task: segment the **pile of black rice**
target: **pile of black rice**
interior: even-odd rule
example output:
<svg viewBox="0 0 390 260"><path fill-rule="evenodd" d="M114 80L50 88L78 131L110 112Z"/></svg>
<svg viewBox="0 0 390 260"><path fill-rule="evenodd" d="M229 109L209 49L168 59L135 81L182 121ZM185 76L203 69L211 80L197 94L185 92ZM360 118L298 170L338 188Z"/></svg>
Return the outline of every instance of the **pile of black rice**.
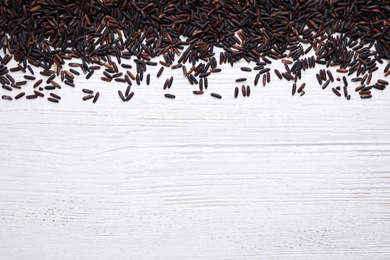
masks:
<svg viewBox="0 0 390 260"><path fill-rule="evenodd" d="M245 60L249 65L241 68L243 73L256 72L255 81L246 86L236 87L236 82L246 82L248 78L237 78L234 83L234 97L238 97L240 88L243 96L250 96L250 85L256 86L260 81L264 86L271 81L271 72L276 74L275 80L291 81L292 94L305 95L305 83L298 83L302 78L302 71L317 68L316 79L324 90L331 82L340 81L340 86L331 88L335 95L344 97L349 100L348 81L359 83L353 90L362 98L371 98L373 90L384 90L389 82L379 78L375 83L371 81L373 73L377 71L379 64L388 63L385 67L383 77L390 74L389 52L390 34L390 1L343 0L251 0L247 1L231 0L149 0L141 1L123 0L119 1L83 0L23 0L9 1L0 1L0 46L4 53L0 58L0 82L7 95L2 95L2 99L11 100L23 97L30 99L44 97L47 91L49 101L58 103L61 97L51 91L60 89L64 84L75 88L78 77L91 78L96 70L104 70L101 81L115 81L126 84L126 91L117 91L122 101L128 101L135 95L130 86L134 83L139 84L144 80L151 85L151 74L146 75L148 66L161 66L156 77L160 77L165 69L181 69L191 85L197 85L194 95L202 95L208 87L208 77L221 71L220 65ZM84 88L84 100L98 101L99 92ZM272 69L272 63L278 60L284 63L285 71ZM24 80L17 81L11 76L12 72L24 72ZM173 78L168 76L163 88L168 89L172 86ZM17 62L17 66L10 68L6 66L12 58ZM340 76L334 76L328 67L336 67ZM216 98L223 98L218 93L209 93ZM173 94L165 93L166 98L176 98ZM216 58L217 48L220 54ZM65 65L72 68L65 70Z"/></svg>

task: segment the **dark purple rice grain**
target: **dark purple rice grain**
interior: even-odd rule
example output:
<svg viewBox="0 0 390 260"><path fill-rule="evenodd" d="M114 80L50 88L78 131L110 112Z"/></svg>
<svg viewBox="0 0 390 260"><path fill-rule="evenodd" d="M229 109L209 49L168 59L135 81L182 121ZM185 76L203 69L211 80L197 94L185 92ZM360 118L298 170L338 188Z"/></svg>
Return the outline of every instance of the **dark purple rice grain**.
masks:
<svg viewBox="0 0 390 260"><path fill-rule="evenodd" d="M375 84L371 86L374 88L379 90L383 90L387 87L385 85L378 83Z"/></svg>
<svg viewBox="0 0 390 260"><path fill-rule="evenodd" d="M249 97L251 93L250 87L248 84L246 92L247 96L248 97Z"/></svg>
<svg viewBox="0 0 390 260"><path fill-rule="evenodd" d="M361 77L355 77L357 78L353 78L352 77L351 82L361 82L363 78Z"/></svg>
<svg viewBox="0 0 390 260"><path fill-rule="evenodd" d="M79 67L82 65L79 63L69 63L68 65L71 67Z"/></svg>
<svg viewBox="0 0 390 260"><path fill-rule="evenodd" d="M12 100L12 97L7 95L2 95L2 99L5 100Z"/></svg>
<svg viewBox="0 0 390 260"><path fill-rule="evenodd" d="M335 88L332 88L332 90L336 95L340 97L341 96L340 92Z"/></svg>
<svg viewBox="0 0 390 260"><path fill-rule="evenodd" d="M124 103L126 101L125 97L121 91L119 89L118 92L120 98L121 98Z"/></svg>
<svg viewBox="0 0 390 260"><path fill-rule="evenodd" d="M139 73L139 78L142 83L143 80L143 71L142 69Z"/></svg>
<svg viewBox="0 0 390 260"><path fill-rule="evenodd" d="M316 74L317 82L318 80L319 85L322 85L322 80L319 74Z"/></svg>
<svg viewBox="0 0 390 260"><path fill-rule="evenodd" d="M368 74L365 74L360 83L360 84L364 84L367 78L368 78Z"/></svg>
<svg viewBox="0 0 390 260"><path fill-rule="evenodd" d="M296 91L296 86L297 88L296 83L294 83L292 87L292 95L295 95Z"/></svg>
<svg viewBox="0 0 390 260"><path fill-rule="evenodd" d="M134 96L134 92L132 92L126 97L126 101L128 101Z"/></svg>
<svg viewBox="0 0 390 260"><path fill-rule="evenodd" d="M262 58L266 63L271 64L272 62L270 60L263 56Z"/></svg>
<svg viewBox="0 0 390 260"><path fill-rule="evenodd" d="M81 73L73 69L69 69L69 71L75 75L79 76L80 74Z"/></svg>
<svg viewBox="0 0 390 260"><path fill-rule="evenodd" d="M30 65L27 65L27 68L32 75L34 75L34 72Z"/></svg>
<svg viewBox="0 0 390 260"><path fill-rule="evenodd" d="M121 71L120 73L116 73L112 75L112 78L117 78L122 76L123 74Z"/></svg>
<svg viewBox="0 0 390 260"><path fill-rule="evenodd" d="M44 97L44 94L36 90L34 90L34 94L40 97Z"/></svg>
<svg viewBox="0 0 390 260"><path fill-rule="evenodd" d="M196 84L200 83L198 81L193 74L190 74L189 77L191 78L192 82L194 82Z"/></svg>
<svg viewBox="0 0 390 260"><path fill-rule="evenodd" d="M172 70L182 67L182 64L178 64L171 66L171 68Z"/></svg>
<svg viewBox="0 0 390 260"><path fill-rule="evenodd" d="M287 73L291 73L291 69L289 68L288 64L284 64L284 66L286 70Z"/></svg>
<svg viewBox="0 0 390 260"><path fill-rule="evenodd" d="M25 92L21 92L15 96L15 98L16 100L24 96L25 94Z"/></svg>
<svg viewBox="0 0 390 260"><path fill-rule="evenodd" d="M88 100L95 97L93 96L95 95L87 95L82 98L84 101Z"/></svg>
<svg viewBox="0 0 390 260"><path fill-rule="evenodd" d="M125 93L126 98L129 94L131 89L131 86L127 86Z"/></svg>
<svg viewBox="0 0 390 260"><path fill-rule="evenodd" d="M241 67L241 71L247 72L251 72L253 70L251 68L247 67Z"/></svg>
<svg viewBox="0 0 390 260"><path fill-rule="evenodd" d="M150 83L150 74L147 74L146 80L146 84L149 85Z"/></svg>
<svg viewBox="0 0 390 260"><path fill-rule="evenodd" d="M345 86L343 87L344 95L347 99L348 93L348 91L347 86Z"/></svg>
<svg viewBox="0 0 390 260"><path fill-rule="evenodd" d="M345 76L343 76L343 81L345 86L348 86L348 82Z"/></svg>
<svg viewBox="0 0 390 260"><path fill-rule="evenodd" d="M300 93L302 92L306 85L306 83L303 83L300 87L297 92Z"/></svg>
<svg viewBox="0 0 390 260"><path fill-rule="evenodd" d="M193 91L193 94L197 95L201 95L205 92L203 91Z"/></svg>
<svg viewBox="0 0 390 260"><path fill-rule="evenodd" d="M74 87L75 87L75 84L73 82L66 80L65 79L64 83L69 86Z"/></svg>
<svg viewBox="0 0 390 260"><path fill-rule="evenodd" d="M53 80L52 79L51 84L55 86L56 88L61 89L61 87L58 83Z"/></svg>
<svg viewBox="0 0 390 260"><path fill-rule="evenodd" d="M17 66L21 72L22 71L24 74L26 72L25 68L24 68L19 64L17 64Z"/></svg>
<svg viewBox="0 0 390 260"><path fill-rule="evenodd" d="M126 79L124 78L115 78L114 81L124 83L126 83Z"/></svg>
<svg viewBox="0 0 390 260"><path fill-rule="evenodd" d="M74 79L74 75L68 71L66 70L64 70L65 75L73 79Z"/></svg>
<svg viewBox="0 0 390 260"><path fill-rule="evenodd" d="M369 75L367 79L367 84L369 85L371 82L372 77L372 73L369 73Z"/></svg>
<svg viewBox="0 0 390 260"><path fill-rule="evenodd" d="M132 74L134 73L130 73L132 72L128 70L126 71L129 77L133 80L137 79L135 78L137 77Z"/></svg>
<svg viewBox="0 0 390 260"><path fill-rule="evenodd" d="M110 82L112 81L112 79L105 77L103 77L99 78L103 81Z"/></svg>
<svg viewBox="0 0 390 260"><path fill-rule="evenodd" d="M20 68L18 67L13 67L15 68L10 68L9 71L11 72L15 72L20 71Z"/></svg>
<svg viewBox="0 0 390 260"><path fill-rule="evenodd" d="M51 81L52 80L56 77L55 74L53 74L47 79L46 83L49 84Z"/></svg>
<svg viewBox="0 0 390 260"><path fill-rule="evenodd" d="M327 70L327 74L329 78L331 81L331 82L335 82L334 81L333 75L330 70Z"/></svg>
<svg viewBox="0 0 390 260"><path fill-rule="evenodd" d="M11 86L3 85L2 88L8 90L8 91L12 91L14 89L10 87Z"/></svg>
<svg viewBox="0 0 390 260"><path fill-rule="evenodd" d="M242 82L247 80L247 78L239 78L234 81L238 82Z"/></svg>
<svg viewBox="0 0 390 260"><path fill-rule="evenodd" d="M241 90L242 90L242 94L245 98L246 96L246 90L245 85L242 85Z"/></svg>
<svg viewBox="0 0 390 260"><path fill-rule="evenodd" d="M12 59L12 55L10 55L6 54L3 59L2 62L3 65L7 65L10 60Z"/></svg>
<svg viewBox="0 0 390 260"><path fill-rule="evenodd" d="M50 93L50 97L51 96L57 99L61 99L62 98L58 95L54 93Z"/></svg>
<svg viewBox="0 0 390 260"><path fill-rule="evenodd" d="M371 73L379 69L377 68L379 67L375 67L370 69L369 70L370 74Z"/></svg>
<svg viewBox="0 0 390 260"><path fill-rule="evenodd" d="M118 68L115 62L113 62L112 65L115 72L118 73Z"/></svg>
<svg viewBox="0 0 390 260"><path fill-rule="evenodd" d="M100 94L101 93L97 92L94 97L93 99L93 103L96 103L100 95Z"/></svg>
<svg viewBox="0 0 390 260"><path fill-rule="evenodd" d="M390 61L386 66L384 70L385 74L390 68Z"/></svg>
<svg viewBox="0 0 390 260"><path fill-rule="evenodd" d="M124 68L128 69L132 69L132 65L128 64L123 64L122 62L121 66Z"/></svg>
<svg viewBox="0 0 390 260"><path fill-rule="evenodd" d="M172 77L170 77L167 87L169 90L171 88L174 78Z"/></svg>
<svg viewBox="0 0 390 260"><path fill-rule="evenodd" d="M162 61L159 61L160 64L166 67L170 67L170 64L167 63Z"/></svg>
<svg viewBox="0 0 390 260"><path fill-rule="evenodd" d="M286 73L282 73L283 79L284 77L287 81L291 81L291 75L285 72Z"/></svg>
<svg viewBox="0 0 390 260"><path fill-rule="evenodd" d="M111 79L112 81L113 77L113 76L108 73L109 72L103 71L103 75L107 77L105 78Z"/></svg>
<svg viewBox="0 0 390 260"><path fill-rule="evenodd" d="M330 83L330 79L329 79L323 84L322 89L325 89Z"/></svg>
<svg viewBox="0 0 390 260"><path fill-rule="evenodd" d="M361 89L363 91L371 90L372 88L371 84L370 86L366 86Z"/></svg>
<svg viewBox="0 0 390 260"><path fill-rule="evenodd" d="M82 93L83 92L87 94L92 94L95 92L93 90L87 89L82 89Z"/></svg>
<svg viewBox="0 0 390 260"><path fill-rule="evenodd" d="M381 79L378 79L377 81L382 84L387 85L389 85L389 82Z"/></svg>
<svg viewBox="0 0 390 260"><path fill-rule="evenodd" d="M28 95L27 94L26 99L36 99L38 96L35 94L31 94L33 95Z"/></svg>
<svg viewBox="0 0 390 260"><path fill-rule="evenodd" d="M163 86L163 90L166 90L168 86L169 82L169 79L166 79L164 85Z"/></svg>
<svg viewBox="0 0 390 260"><path fill-rule="evenodd" d="M257 86L260 76L260 74L256 74L254 81L254 86Z"/></svg>
<svg viewBox="0 0 390 260"><path fill-rule="evenodd" d="M21 89L21 86L17 84L11 83L11 85L10 83L11 87L18 89Z"/></svg>
<svg viewBox="0 0 390 260"><path fill-rule="evenodd" d="M235 87L234 98L237 98L239 93L239 88L237 87Z"/></svg>
<svg viewBox="0 0 390 260"><path fill-rule="evenodd" d="M274 71L275 73L278 77L278 78L282 80L283 78L279 71L280 70L275 69Z"/></svg>
<svg viewBox="0 0 390 260"><path fill-rule="evenodd" d="M44 89L47 90L53 90L57 88L54 86L48 85L50 86L45 86Z"/></svg>
<svg viewBox="0 0 390 260"><path fill-rule="evenodd" d="M158 77L156 78L159 78L163 72L164 71L164 67L161 67L158 72L156 76ZM185 68L184 66L183 68Z"/></svg>
<svg viewBox="0 0 390 260"><path fill-rule="evenodd" d="M105 75L110 75L106 77L109 77L107 78L113 77L109 74L107 73L115 73L115 70L109 69L105 69L103 73Z"/></svg>
<svg viewBox="0 0 390 260"><path fill-rule="evenodd" d="M168 93L163 95L167 98L174 99L175 97L175 95L169 94Z"/></svg>
<svg viewBox="0 0 390 260"><path fill-rule="evenodd" d="M38 80L33 86L33 88L35 88L39 86L43 81L42 79Z"/></svg>
<svg viewBox="0 0 390 260"><path fill-rule="evenodd" d="M59 103L59 100L54 98L48 97L48 99L47 97L48 101L55 103Z"/></svg>
<svg viewBox="0 0 390 260"><path fill-rule="evenodd" d="M270 71L270 68L265 68L267 69L263 69L259 71L259 74L262 74L267 72Z"/></svg>
<svg viewBox="0 0 390 260"><path fill-rule="evenodd" d="M14 84L21 86L22 85L28 84L27 83L27 81L19 81Z"/></svg>
<svg viewBox="0 0 390 260"><path fill-rule="evenodd" d="M95 70L91 70L86 76L86 79L88 79L93 75L94 71Z"/></svg>
<svg viewBox="0 0 390 260"><path fill-rule="evenodd" d="M372 98L372 95L361 95L360 97L363 99L367 99Z"/></svg>
<svg viewBox="0 0 390 260"><path fill-rule="evenodd" d="M7 78L10 82L15 83L15 80L11 75L7 74L6 75Z"/></svg>
<svg viewBox="0 0 390 260"><path fill-rule="evenodd" d="M28 80L34 80L37 78L35 76L25 75L24 74L24 78Z"/></svg>
<svg viewBox="0 0 390 260"><path fill-rule="evenodd" d="M213 97L220 99L222 98L222 96L216 93L211 93L210 95Z"/></svg>

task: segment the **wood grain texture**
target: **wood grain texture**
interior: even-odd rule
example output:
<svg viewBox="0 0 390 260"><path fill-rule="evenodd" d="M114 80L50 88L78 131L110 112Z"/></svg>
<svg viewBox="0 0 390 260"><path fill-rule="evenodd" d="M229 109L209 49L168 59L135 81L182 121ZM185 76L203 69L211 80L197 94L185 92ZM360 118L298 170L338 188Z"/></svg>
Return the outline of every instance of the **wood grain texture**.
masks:
<svg viewBox="0 0 390 260"><path fill-rule="evenodd" d="M291 97L291 83L274 79L268 87L253 87L251 97L234 99L234 78L240 73L238 64L228 77L219 74L210 79L210 91L222 94L224 98L217 100L208 95L192 96L192 89L177 70L171 93L177 95L175 100L164 99L162 85L168 74L157 80L152 68L152 85L132 86L136 94L130 102L123 103L117 95L117 90L126 88L116 83L105 84L95 79L78 83L75 89L65 86L60 90L63 98L59 104L52 104L43 99L34 101L0 102L0 254L2 259L268 259L390 259L390 94L377 92L373 100L359 100L355 94L350 102L334 95L330 88L322 91L312 74L307 74L306 96ZM81 101L83 86L100 91L102 96L96 104ZM253 76L247 84L253 84Z"/></svg>

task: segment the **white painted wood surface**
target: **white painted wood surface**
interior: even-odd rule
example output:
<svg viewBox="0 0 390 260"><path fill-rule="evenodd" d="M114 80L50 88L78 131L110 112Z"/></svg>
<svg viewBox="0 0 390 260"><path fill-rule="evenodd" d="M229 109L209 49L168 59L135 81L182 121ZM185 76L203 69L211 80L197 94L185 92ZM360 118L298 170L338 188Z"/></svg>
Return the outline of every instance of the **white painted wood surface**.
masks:
<svg viewBox="0 0 390 260"><path fill-rule="evenodd" d="M193 96L191 87L181 74L181 70L173 71L175 80L169 92L178 96L174 101L163 98L162 84L169 74L167 69L159 80L155 78L157 69L152 70L152 86L132 86L136 96L129 102L124 103L118 98L117 91L126 87L119 83L103 83L95 77L89 81L79 80L75 89L65 86L56 92L63 98L59 104L52 104L45 99L12 101L0 100L0 251L1 259L390 259L390 96L388 91L375 91L373 100L361 100L354 93L351 101L336 97L329 88L321 90L314 76L315 69L302 77L308 83L304 97L291 96L291 83L278 80L272 71L273 80L271 85L253 87L251 97L233 100L234 77L251 75L248 83L252 86L254 75L238 71L241 64L236 65L227 76L221 73L210 78L208 92L203 96ZM100 91L102 96L97 103L83 102L81 89L85 87ZM224 95L221 101L210 97L209 91ZM31 86L23 88L32 93ZM350 92L357 86L351 83ZM277 62L272 68L281 67Z"/></svg>

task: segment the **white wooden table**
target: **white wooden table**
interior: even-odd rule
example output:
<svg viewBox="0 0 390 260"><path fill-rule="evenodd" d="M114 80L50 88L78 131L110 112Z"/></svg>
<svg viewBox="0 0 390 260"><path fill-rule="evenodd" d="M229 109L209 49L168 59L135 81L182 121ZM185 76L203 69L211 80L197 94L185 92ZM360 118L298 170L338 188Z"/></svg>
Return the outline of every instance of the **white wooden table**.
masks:
<svg viewBox="0 0 390 260"><path fill-rule="evenodd" d="M318 69L305 72L302 82L307 83L305 96L291 96L292 83L277 79L273 69L282 67L278 62L272 66L272 83L264 87L253 87L254 75L238 71L243 61L230 70L223 66L223 72L209 78L209 89L204 96L193 96L194 86L190 86L180 70L165 70L160 79L156 79L157 68L150 68L152 85L132 86L135 95L130 102L123 103L118 96L117 89L125 90L125 85L118 83L103 83L97 75L89 81L77 80L75 89L64 84L57 93L63 97L59 104L50 103L44 98L36 100L0 101L0 259L281 259L390 259L390 91L374 91L373 100L361 100L354 92L350 101L334 95L330 86L322 91L314 76ZM252 97L233 99L234 78L248 76L252 91ZM101 91L99 102L82 101L82 87ZM162 89L163 83L172 73L176 76L172 88L165 93ZM224 96L221 100L210 97L209 92L216 92ZM177 95L175 101L162 97L167 92ZM352 93L357 84L350 84L349 89ZM15 79L22 79L22 74L15 74ZM31 95L31 87L23 87Z"/></svg>

